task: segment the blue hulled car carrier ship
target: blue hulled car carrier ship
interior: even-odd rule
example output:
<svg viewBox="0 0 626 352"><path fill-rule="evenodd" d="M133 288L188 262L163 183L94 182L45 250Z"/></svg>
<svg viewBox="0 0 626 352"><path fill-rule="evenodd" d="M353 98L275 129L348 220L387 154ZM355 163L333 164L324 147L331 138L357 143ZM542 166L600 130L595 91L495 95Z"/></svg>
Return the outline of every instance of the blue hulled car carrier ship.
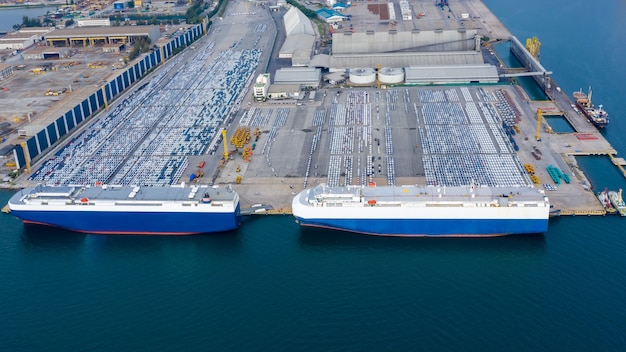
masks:
<svg viewBox="0 0 626 352"><path fill-rule="evenodd" d="M28 223L42 224L78 232L97 234L164 235L186 235L226 231L238 228L241 222L241 217L238 194L229 187L224 188L204 186L138 187L102 185L92 186L50 186L40 185L17 192L9 201L8 206L12 214Z"/></svg>
<svg viewBox="0 0 626 352"><path fill-rule="evenodd" d="M396 236L440 236L477 237L540 233L547 232L550 209L550 204L543 191L532 187L440 187L426 186L372 187L358 186L330 187L320 185L312 189L305 190L294 197L292 204L293 214L300 225L333 229L373 235Z"/></svg>

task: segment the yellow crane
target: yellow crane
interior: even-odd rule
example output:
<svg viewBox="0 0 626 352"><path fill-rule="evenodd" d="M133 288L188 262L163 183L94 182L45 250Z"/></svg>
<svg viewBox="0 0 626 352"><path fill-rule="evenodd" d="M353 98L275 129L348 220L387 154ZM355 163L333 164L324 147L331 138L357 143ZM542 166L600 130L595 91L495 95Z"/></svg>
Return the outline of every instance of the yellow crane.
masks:
<svg viewBox="0 0 626 352"><path fill-rule="evenodd" d="M534 38L527 38L526 43L526 48L529 52L535 59L539 60L540 54L540 48L541 44L537 37L532 37Z"/></svg>
<svg viewBox="0 0 626 352"><path fill-rule="evenodd" d="M223 129L222 132L223 144L224 148L223 157L225 163L228 160L229 156L227 141L227 133L226 129Z"/></svg>
<svg viewBox="0 0 626 352"><path fill-rule="evenodd" d="M536 139L537 141L541 141L540 133L541 129L542 115L542 110L543 109L539 108L537 110L537 124L536 135Z"/></svg>

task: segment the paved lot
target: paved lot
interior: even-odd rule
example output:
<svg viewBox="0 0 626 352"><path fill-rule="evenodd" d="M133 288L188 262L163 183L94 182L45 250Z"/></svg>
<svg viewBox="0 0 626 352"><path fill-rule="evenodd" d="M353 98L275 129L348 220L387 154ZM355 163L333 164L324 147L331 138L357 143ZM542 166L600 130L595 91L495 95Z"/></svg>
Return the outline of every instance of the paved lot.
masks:
<svg viewBox="0 0 626 352"><path fill-rule="evenodd" d="M241 195L244 206L261 203L269 205L278 210L288 212L293 195L300 190L323 182L335 185L376 183L380 185L395 184L467 184L473 180L484 184L513 182L522 186L529 185L530 181L523 165L532 164L540 181L540 187L553 183L546 172L546 166L553 165L572 176L573 183L550 188L548 194L557 208L585 212L602 211L593 194L584 187L589 184L568 154L605 153L613 150L603 138L567 105L530 102L518 86L503 85L479 87L401 87L385 90L370 88L320 89L313 100L305 99L298 103L252 103L250 89L241 92L231 110L215 128L211 143L217 147L200 155L187 155L188 165L182 176L184 182L203 160L205 176L197 182L232 184L241 176L241 183L233 186ZM222 53L229 50L262 49L259 67L250 78L263 71L274 45L274 37L262 34L275 32L273 20L268 11L240 2L234 2L221 20L215 21L210 34L184 53L185 58L197 57L192 50L206 52L204 67L209 67L222 59ZM240 154L241 150L233 152L230 160L223 166L219 161L223 148L217 132L220 127L228 131L227 142L239 126L262 131L255 145L250 162L246 162ZM576 134L547 134L545 122L541 127L541 142L536 141L536 110L539 106L547 110L561 110L577 131L596 138L581 138ZM504 38L509 34L478 0L465 2L451 2L452 12L467 11L473 15L472 21L490 23L484 30ZM516 151L502 128L502 120L516 119L518 131L514 138L520 150ZM413 22L438 15L444 23L448 18L430 3L421 2L427 15ZM183 107L179 104L169 104L172 115ZM184 66L186 61L180 61L169 77ZM538 148L541 152L541 160L531 156ZM436 19L426 27L437 29ZM357 4L351 11L364 10ZM280 26L280 14L273 14ZM110 108L117 108L119 101Z"/></svg>

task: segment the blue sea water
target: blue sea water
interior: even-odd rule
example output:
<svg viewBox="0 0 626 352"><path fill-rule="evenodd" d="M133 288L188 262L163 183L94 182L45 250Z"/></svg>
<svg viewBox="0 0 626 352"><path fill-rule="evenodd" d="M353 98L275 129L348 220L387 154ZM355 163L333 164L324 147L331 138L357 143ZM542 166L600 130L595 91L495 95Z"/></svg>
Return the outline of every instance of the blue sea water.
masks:
<svg viewBox="0 0 626 352"><path fill-rule="evenodd" d="M625 220L618 217L570 217L551 220L549 231L543 235L480 239L419 239L370 237L330 231L298 228L290 216L260 216L246 219L243 227L231 233L188 237L92 236L39 227L25 227L12 216L0 215L0 351L140 350L281 351L430 351L447 350L480 351L626 351L626 308L626 241ZM608 0L601 3L578 0L508 2L484 0L519 39L537 35L543 43L541 60L566 92L593 84L595 100L603 102L613 118L605 134L619 152L626 151L623 93L626 73L622 68L626 54L624 45L626 4L618 0ZM605 157L578 159L596 189L625 187L626 181ZM12 192L0 192L0 204L5 204Z"/></svg>
<svg viewBox="0 0 626 352"><path fill-rule="evenodd" d="M0 31L13 31L13 25L20 24L22 23L22 17L24 16L32 18L44 15L49 11L52 12L56 11L57 7L31 7L27 8L8 8L0 9Z"/></svg>

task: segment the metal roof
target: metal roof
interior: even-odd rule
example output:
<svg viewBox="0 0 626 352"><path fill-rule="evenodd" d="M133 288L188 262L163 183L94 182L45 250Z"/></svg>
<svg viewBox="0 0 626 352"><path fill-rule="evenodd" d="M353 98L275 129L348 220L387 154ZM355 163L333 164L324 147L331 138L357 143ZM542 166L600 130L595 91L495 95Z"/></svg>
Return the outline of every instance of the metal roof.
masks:
<svg viewBox="0 0 626 352"><path fill-rule="evenodd" d="M109 35L114 36L147 36L156 29L158 32L158 26L122 26L118 27L85 27L66 29L58 29L44 36L46 39L51 38L86 37L95 36L105 36Z"/></svg>
<svg viewBox="0 0 626 352"><path fill-rule="evenodd" d="M311 50L309 49L297 49L293 51L292 60L292 66L308 66L311 60Z"/></svg>
<svg viewBox="0 0 626 352"><path fill-rule="evenodd" d="M326 20L333 19L339 19L346 18L346 16L336 11L329 9L325 8L315 11L318 15Z"/></svg>
<svg viewBox="0 0 626 352"><path fill-rule="evenodd" d="M405 67L405 77L406 83L421 84L435 84L458 83L469 83L473 82L486 83L495 83L499 81L497 69L494 65L484 64L482 65L465 65L417 66Z"/></svg>
<svg viewBox="0 0 626 352"><path fill-rule="evenodd" d="M321 69L316 68L302 67L294 67L290 68L283 68L276 71L274 78L274 84L300 84L315 83L319 83L321 79Z"/></svg>
<svg viewBox="0 0 626 352"><path fill-rule="evenodd" d="M310 20L298 9L296 7L292 7L284 16L284 24L287 36L298 34L303 34L316 35L312 25Z"/></svg>
<svg viewBox="0 0 626 352"><path fill-rule="evenodd" d="M319 54L313 56L308 64L309 67L316 67L329 68L330 66L330 62L331 56L327 54Z"/></svg>
<svg viewBox="0 0 626 352"><path fill-rule="evenodd" d="M292 56L294 52L299 49L303 49L307 50L311 52L313 45L315 41L315 36L307 34L298 34L287 36L285 41L279 52L280 57Z"/></svg>
<svg viewBox="0 0 626 352"><path fill-rule="evenodd" d="M388 31L346 32L333 34L332 52L335 54L350 54L359 53L363 54L376 53L407 52L430 52L467 51L476 50L476 30L457 29L459 30L448 30L426 31L415 30L411 31L398 31L392 30Z"/></svg>
<svg viewBox="0 0 626 352"><path fill-rule="evenodd" d="M348 54L332 55L328 67L332 69L343 69L357 67L377 67L377 65L393 67L418 66L455 65L478 65L484 63L481 52L469 51L461 52L443 52L421 53L410 52L392 53L358 54Z"/></svg>
<svg viewBox="0 0 626 352"><path fill-rule="evenodd" d="M300 84L274 84L268 87L268 93L274 93L274 94L278 93L289 92L300 92L301 88Z"/></svg>

